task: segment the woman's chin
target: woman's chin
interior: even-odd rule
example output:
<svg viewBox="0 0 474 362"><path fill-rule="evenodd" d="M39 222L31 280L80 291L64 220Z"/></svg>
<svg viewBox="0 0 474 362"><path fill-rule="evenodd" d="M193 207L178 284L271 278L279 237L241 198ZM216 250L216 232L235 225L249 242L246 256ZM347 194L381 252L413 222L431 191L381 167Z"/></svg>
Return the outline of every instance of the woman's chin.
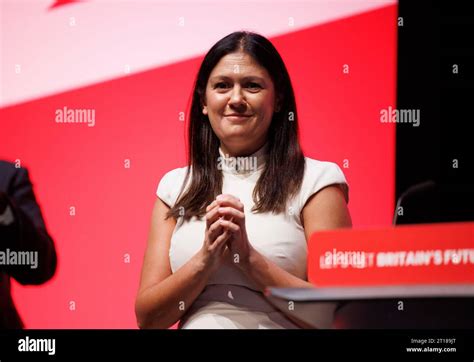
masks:
<svg viewBox="0 0 474 362"><path fill-rule="evenodd" d="M222 134L225 136L244 136L252 133L248 124L227 124L223 130L222 128Z"/></svg>
<svg viewBox="0 0 474 362"><path fill-rule="evenodd" d="M247 131L241 130L228 130L225 132L223 132L222 137L219 137L224 143L229 144L240 144L243 142L248 141L249 137L250 139L252 134Z"/></svg>

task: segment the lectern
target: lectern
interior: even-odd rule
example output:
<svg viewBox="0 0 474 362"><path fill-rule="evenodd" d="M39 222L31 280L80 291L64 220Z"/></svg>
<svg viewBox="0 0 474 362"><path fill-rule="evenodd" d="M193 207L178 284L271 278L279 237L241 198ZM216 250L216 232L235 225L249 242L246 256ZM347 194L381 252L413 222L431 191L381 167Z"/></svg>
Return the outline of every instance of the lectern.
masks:
<svg viewBox="0 0 474 362"><path fill-rule="evenodd" d="M268 288L265 293L270 302L303 328L358 328L406 328L423 329L474 328L474 222L446 223L409 225L359 230L349 229L319 232L312 235L308 245L308 278L315 288Z"/></svg>

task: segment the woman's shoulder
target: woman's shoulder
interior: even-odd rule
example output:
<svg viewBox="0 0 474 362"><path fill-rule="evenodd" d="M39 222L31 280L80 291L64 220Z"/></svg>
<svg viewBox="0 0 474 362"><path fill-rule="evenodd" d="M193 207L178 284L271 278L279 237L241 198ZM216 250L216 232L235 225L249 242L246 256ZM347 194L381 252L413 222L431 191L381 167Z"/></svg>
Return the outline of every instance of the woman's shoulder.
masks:
<svg viewBox="0 0 474 362"><path fill-rule="evenodd" d="M343 191L347 202L349 198L348 182L342 170L337 163L327 161L323 161L305 157L305 174L302 185L302 192L306 199L307 198L316 192L329 185L339 185Z"/></svg>
<svg viewBox="0 0 474 362"><path fill-rule="evenodd" d="M305 157L305 163L306 165L305 172L311 175L316 175L320 176L325 177L333 175L340 176L345 176L338 164L333 162L327 161L323 161L307 157Z"/></svg>
<svg viewBox="0 0 474 362"><path fill-rule="evenodd" d="M188 169L188 165L184 167L176 168L169 171L164 174L160 180L157 188L156 195L170 207L172 207L176 201L183 184Z"/></svg>
<svg viewBox="0 0 474 362"><path fill-rule="evenodd" d="M176 168L166 172L163 176L161 180L166 180L177 181L182 178L184 179L186 173L188 168L188 166L186 166L182 167Z"/></svg>

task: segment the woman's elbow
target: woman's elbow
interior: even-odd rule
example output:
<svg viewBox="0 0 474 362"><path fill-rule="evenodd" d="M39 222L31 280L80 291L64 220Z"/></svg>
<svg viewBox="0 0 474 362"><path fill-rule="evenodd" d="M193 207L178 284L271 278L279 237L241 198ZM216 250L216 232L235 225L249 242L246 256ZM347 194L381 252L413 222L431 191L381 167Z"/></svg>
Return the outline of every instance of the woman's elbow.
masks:
<svg viewBox="0 0 474 362"><path fill-rule="evenodd" d="M152 316L151 313L140 298L137 298L135 305L135 313L138 329L165 329L169 326L164 325L160 316L161 313L154 313Z"/></svg>
<svg viewBox="0 0 474 362"><path fill-rule="evenodd" d="M142 317L138 315L137 316L137 325L139 329L165 329L169 328L169 326L162 323L161 322L159 318L152 318Z"/></svg>
<svg viewBox="0 0 474 362"><path fill-rule="evenodd" d="M144 309L143 304L139 298L137 298L135 304L135 314L138 328L141 329L149 329L149 318L147 318L147 314Z"/></svg>

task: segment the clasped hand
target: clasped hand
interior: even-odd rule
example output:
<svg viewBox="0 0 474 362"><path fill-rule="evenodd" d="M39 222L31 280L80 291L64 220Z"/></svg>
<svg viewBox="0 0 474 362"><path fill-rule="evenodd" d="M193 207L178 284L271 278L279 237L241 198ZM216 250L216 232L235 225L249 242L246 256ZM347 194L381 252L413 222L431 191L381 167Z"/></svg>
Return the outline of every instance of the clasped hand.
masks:
<svg viewBox="0 0 474 362"><path fill-rule="evenodd" d="M226 240L225 242L229 250L233 262L239 267L246 267L249 261L250 255L252 251L252 247L248 239L245 224L244 204L237 198L229 194L221 194L206 208L206 221L208 228L214 224L215 225L214 232L221 235Z"/></svg>

